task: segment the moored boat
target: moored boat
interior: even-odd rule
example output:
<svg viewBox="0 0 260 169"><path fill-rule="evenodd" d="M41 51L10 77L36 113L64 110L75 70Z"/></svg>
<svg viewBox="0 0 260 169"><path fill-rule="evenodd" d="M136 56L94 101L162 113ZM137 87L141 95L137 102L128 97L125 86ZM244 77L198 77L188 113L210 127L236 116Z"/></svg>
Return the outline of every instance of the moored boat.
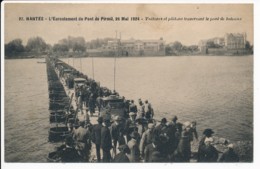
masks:
<svg viewBox="0 0 260 169"><path fill-rule="evenodd" d="M67 117L65 111L55 111L57 112L53 111L55 112L50 112L50 123L58 123L65 122Z"/></svg>
<svg viewBox="0 0 260 169"><path fill-rule="evenodd" d="M70 133L67 126L57 126L53 127L50 127L49 132L49 141L52 142L58 142L63 140L67 137L66 136L70 135Z"/></svg>

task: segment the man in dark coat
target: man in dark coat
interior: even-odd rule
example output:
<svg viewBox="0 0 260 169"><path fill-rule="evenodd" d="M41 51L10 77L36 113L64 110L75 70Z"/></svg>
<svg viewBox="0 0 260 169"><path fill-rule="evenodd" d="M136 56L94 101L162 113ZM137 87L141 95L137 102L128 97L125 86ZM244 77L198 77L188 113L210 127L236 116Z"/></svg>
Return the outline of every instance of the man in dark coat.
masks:
<svg viewBox="0 0 260 169"><path fill-rule="evenodd" d="M219 162L239 162L239 158L237 154L235 153L233 148L233 144L229 144L228 146L228 150L223 153L219 160Z"/></svg>
<svg viewBox="0 0 260 169"><path fill-rule="evenodd" d="M118 153L116 151L117 143L119 143L119 145L125 144L125 141L123 137L123 118L122 118L118 116L116 116L115 119L114 123L111 126L111 134L114 148L113 146L113 148L114 154Z"/></svg>
<svg viewBox="0 0 260 169"><path fill-rule="evenodd" d="M100 117L98 119L98 124L95 124L93 127L92 136L92 140L94 144L95 142L96 148L96 153L98 162L102 161L101 160L100 152L101 138L101 129L103 126L102 127L103 119L104 118Z"/></svg>
<svg viewBox="0 0 260 169"><path fill-rule="evenodd" d="M111 156L110 151L113 146L112 145L112 140L110 130L108 127L110 126L110 120L109 118L105 118L104 123L105 121L105 126L102 127L101 132L101 147L103 151L103 162L110 162L111 160Z"/></svg>
<svg viewBox="0 0 260 169"><path fill-rule="evenodd" d="M134 102L134 100L131 100L131 102L129 106L129 112L132 112L137 113L137 107Z"/></svg>
<svg viewBox="0 0 260 169"><path fill-rule="evenodd" d="M155 127L154 131L155 137L159 137L159 135L166 133L167 133L167 124L166 126L167 121L166 118L162 118L161 123L160 125L159 123L159 125Z"/></svg>
<svg viewBox="0 0 260 169"><path fill-rule="evenodd" d="M176 149L178 145L176 135L177 130L176 125L176 121L174 121L176 117L177 118L175 115L174 117L169 123L167 129L167 134L169 137L169 145L168 150L169 148L169 154L173 155L173 154Z"/></svg>
<svg viewBox="0 0 260 169"><path fill-rule="evenodd" d="M88 107L91 115L92 117L95 112L95 101L94 94L92 93L89 98Z"/></svg>
<svg viewBox="0 0 260 169"><path fill-rule="evenodd" d="M68 137L67 137L65 141L65 145L61 151L60 149L59 155L60 153L61 161L64 162L81 162L82 160L81 156L80 156L75 148L72 137L70 136Z"/></svg>
<svg viewBox="0 0 260 169"><path fill-rule="evenodd" d="M199 143L198 152L198 157L197 161L200 162L202 157L200 156L202 149L205 145L205 139L208 138L212 137L212 134L214 134L214 131L212 129L208 128L204 130L203 133L204 136L202 138Z"/></svg>
<svg viewBox="0 0 260 169"><path fill-rule="evenodd" d="M217 162L218 156L218 152L214 146L212 145L213 139L212 137L209 137L205 138L205 142L204 140L205 145L202 146L201 149L199 156L200 156L200 161L198 162Z"/></svg>
<svg viewBox="0 0 260 169"><path fill-rule="evenodd" d="M126 155L130 153L130 150L127 145L123 144L125 145L118 146L120 147L118 148L120 152L119 154L115 155L114 160L113 158L113 162L120 163L125 163L130 162L128 156Z"/></svg>
<svg viewBox="0 0 260 169"><path fill-rule="evenodd" d="M129 113L130 118L126 120L125 126L124 129L124 133L126 137L127 141L128 142L131 138L130 134L134 131L135 131L137 127L136 124L135 116L136 118L136 113L132 112Z"/></svg>

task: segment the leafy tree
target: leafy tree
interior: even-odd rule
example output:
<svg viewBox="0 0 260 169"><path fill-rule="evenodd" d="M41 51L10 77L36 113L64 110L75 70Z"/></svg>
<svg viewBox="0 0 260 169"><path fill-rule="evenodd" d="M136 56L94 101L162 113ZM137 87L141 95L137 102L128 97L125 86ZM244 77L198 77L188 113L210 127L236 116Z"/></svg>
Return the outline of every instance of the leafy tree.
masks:
<svg viewBox="0 0 260 169"><path fill-rule="evenodd" d="M46 50L47 46L46 42L40 37L36 36L38 37L33 37L29 39L26 46L26 50L29 51L40 52L44 52Z"/></svg>
<svg viewBox="0 0 260 169"><path fill-rule="evenodd" d="M60 44L67 45L69 48L69 43L68 39L65 38L60 40L59 39L58 44Z"/></svg>
<svg viewBox="0 0 260 169"><path fill-rule="evenodd" d="M175 51L181 51L183 47L182 43L178 41L175 41L172 45L172 49Z"/></svg>
<svg viewBox="0 0 260 169"><path fill-rule="evenodd" d="M165 48L165 53L166 55L170 55L174 52L172 52L172 48L171 47L167 45Z"/></svg>
<svg viewBox="0 0 260 169"><path fill-rule="evenodd" d="M5 55L8 56L12 54L23 52L24 52L24 46L22 44L22 40L20 39L15 39L11 41L7 44L5 44Z"/></svg>
<svg viewBox="0 0 260 169"><path fill-rule="evenodd" d="M76 43L74 44L73 45L73 51L76 52L82 52L86 51L86 46L84 44Z"/></svg>
<svg viewBox="0 0 260 169"><path fill-rule="evenodd" d="M198 46L196 45L192 45L188 47L190 51L194 52L199 50Z"/></svg>
<svg viewBox="0 0 260 169"><path fill-rule="evenodd" d="M112 38L107 37L109 38L100 39L98 38L90 41L86 43L87 48L92 49L96 49L101 47L105 45L107 45L108 41L114 40L116 39Z"/></svg>
<svg viewBox="0 0 260 169"><path fill-rule="evenodd" d="M208 40L206 44L208 48L215 48L215 45L214 41L210 40L209 41Z"/></svg>
<svg viewBox="0 0 260 169"><path fill-rule="evenodd" d="M246 41L245 48L246 49L248 50L251 49L251 46L249 41Z"/></svg>
<svg viewBox="0 0 260 169"><path fill-rule="evenodd" d="M84 38L85 37L73 37L69 36L68 39L68 44L69 48L73 50L75 52L85 52L86 50L86 42Z"/></svg>
<svg viewBox="0 0 260 169"><path fill-rule="evenodd" d="M53 47L53 51L56 52L68 52L69 50L68 46L65 44L55 44Z"/></svg>
<svg viewBox="0 0 260 169"><path fill-rule="evenodd" d="M53 51L61 51L59 50L64 49L64 53L65 51L69 51L69 49L71 49L75 52L85 52L86 50L86 42L84 38L85 37L76 37L68 36L70 37L59 40L57 44L54 45L54 47Z"/></svg>

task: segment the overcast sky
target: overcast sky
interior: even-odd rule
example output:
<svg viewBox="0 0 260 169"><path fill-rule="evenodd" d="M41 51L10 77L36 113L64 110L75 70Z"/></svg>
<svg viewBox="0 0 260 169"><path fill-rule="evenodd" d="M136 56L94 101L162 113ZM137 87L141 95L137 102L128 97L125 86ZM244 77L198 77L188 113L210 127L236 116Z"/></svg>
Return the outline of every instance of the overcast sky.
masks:
<svg viewBox="0 0 260 169"><path fill-rule="evenodd" d="M45 39L46 42L52 44L56 43L61 39L70 36L83 36L87 42L92 39L108 37L115 37L116 31L121 32L122 39L127 39L131 38L140 39L158 39L162 36L167 43L172 42L177 40L186 45L198 44L198 40L216 37L223 37L225 33L239 33L246 32L248 41L253 44L253 5L247 4L233 5L204 5L195 4L191 5L172 4L162 5L152 5L116 4L118 5L108 4L104 5L100 4L43 4L5 4L5 43L16 38L21 38L25 45L29 37L39 36ZM134 17L138 16L144 20L138 21L48 21L49 17L96 17ZM213 18L218 17L225 17L242 18L238 21L163 21L145 21L145 17L165 18L178 17L194 17L198 18L205 17ZM33 17L40 16L47 20L41 21L25 21L25 17ZM19 21L19 17L24 17L24 21Z"/></svg>

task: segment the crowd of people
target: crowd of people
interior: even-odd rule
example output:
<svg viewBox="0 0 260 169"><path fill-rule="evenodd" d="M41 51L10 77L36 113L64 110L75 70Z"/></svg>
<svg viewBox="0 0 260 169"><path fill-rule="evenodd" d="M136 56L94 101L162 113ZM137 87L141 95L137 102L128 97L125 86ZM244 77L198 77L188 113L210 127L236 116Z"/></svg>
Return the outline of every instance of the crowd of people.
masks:
<svg viewBox="0 0 260 169"><path fill-rule="evenodd" d="M203 136L199 142L198 152L196 156L191 153L191 143L198 140L198 135L196 129L196 122L186 122L182 124L178 122L178 118L175 116L169 121L163 117L158 125L153 119L147 120L143 114L142 118L137 117L139 113L130 112L128 120L118 116L116 116L113 120L100 117L98 117L97 124L92 125L90 122L79 121L79 127L74 127L70 135L66 140L66 145L71 149L77 150L79 157L75 159L75 153L65 153L65 162L91 162L91 149L95 148L96 160L98 162L114 162L118 163L125 162L186 162L190 162L191 158L195 159L196 157L197 162L239 162L239 157L233 150L233 144L227 144L228 150L220 156L218 151L214 146L214 141L212 136L214 132L212 129L204 129ZM71 155L74 157L69 158L67 157ZM71 152L75 151L67 151Z"/></svg>
<svg viewBox="0 0 260 169"><path fill-rule="evenodd" d="M127 162L190 162L191 158L195 158L199 162L239 162L238 156L233 150L233 144L228 144L228 150L219 157L219 152L213 145L214 141L212 136L214 131L208 128L204 130L202 139L199 142L198 152L195 156L191 151L191 143L198 140L198 134L196 128L196 121L182 123L178 122L177 116L174 116L170 119L163 118L159 121L154 120L154 111L148 100L143 101L139 98L137 106L133 100L124 100L125 117L117 116L112 119L100 116L97 118L97 124L91 124L89 118L83 121L77 121L70 129L71 133L66 139L64 145L59 148L59 153L63 162L92 162L91 151L95 146L96 162L117 162L115 163ZM119 95L117 92L112 92L106 88L100 86L94 81L85 77L87 81L84 85L79 86L75 86L75 91L77 106L77 110L82 110L83 106L87 107L90 115L94 115L96 106L100 112L100 101L102 97L112 95Z"/></svg>

